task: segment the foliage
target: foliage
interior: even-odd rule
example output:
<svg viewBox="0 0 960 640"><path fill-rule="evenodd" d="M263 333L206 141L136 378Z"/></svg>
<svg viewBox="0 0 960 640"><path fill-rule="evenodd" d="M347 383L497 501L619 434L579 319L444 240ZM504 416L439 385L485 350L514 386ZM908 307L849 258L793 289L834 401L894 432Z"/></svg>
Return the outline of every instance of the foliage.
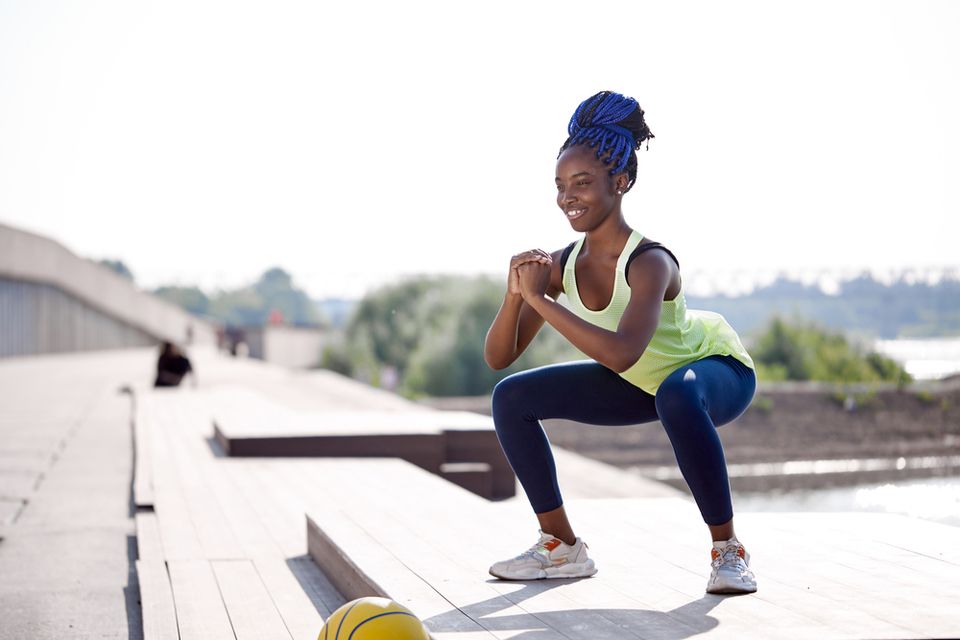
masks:
<svg viewBox="0 0 960 640"><path fill-rule="evenodd" d="M266 271L253 286L253 290L262 302L262 307L268 315L272 312L279 312L286 323L294 325L317 325L321 323L319 310L306 293L294 286L290 274L279 268L273 268Z"/></svg>
<svg viewBox="0 0 960 640"><path fill-rule="evenodd" d="M321 312L305 292L295 286L290 275L280 267L267 270L254 284L233 290L223 290L209 297L196 287L163 286L155 290L154 294L164 298L195 314L207 316L230 326L260 326L267 323L272 314L279 314L285 324L300 326L323 326L325 322Z"/></svg>
<svg viewBox="0 0 960 640"><path fill-rule="evenodd" d="M119 275L131 281L135 280L134 276L132 272L123 261L111 259L100 259L99 264L110 269Z"/></svg>
<svg viewBox="0 0 960 640"><path fill-rule="evenodd" d="M527 350L508 370L491 371L482 358L484 338L503 298L503 283L489 278L444 277L413 278L372 291L354 307L341 343L327 348L322 362L325 367L377 384L387 368L398 374L398 390L408 395L477 395L489 393L498 380L517 370L584 357L547 324ZM788 322L776 314L749 345L761 381L808 380L835 382L907 382L910 377L894 360L864 351L824 324L801 319ZM295 286L289 274L276 267L265 272L255 284L208 297L196 287L162 287L155 292L194 313L206 315L231 325L261 325L267 321L271 310L278 310L289 324L315 324L323 321L322 310ZM726 299L731 308L718 308L742 333L745 329L730 317L755 311L754 324L779 306L774 301L792 299L796 308L828 296L815 288L783 280L746 298ZM842 285L841 297L850 305L875 295L877 283L866 277ZM953 312L953 300L918 310L917 320L936 324ZM930 285L899 284L900 294L929 290ZM868 316L877 304L870 302L852 316L841 314L833 319ZM960 282L942 281L937 287L955 287L960 294ZM880 299L891 305L897 297L888 291ZM713 309L710 304L690 304ZM853 323L851 330L865 326Z"/></svg>
<svg viewBox="0 0 960 640"><path fill-rule="evenodd" d="M483 343L488 329L502 302L503 284L486 278L420 277L375 290L359 303L345 333L344 343L325 353L325 366L378 385L381 372L390 367L399 374L399 391L411 396L424 395L447 396L488 394L499 379L515 371L566 360L584 357L547 324L520 359L504 371L492 371L483 360ZM866 353L843 336L806 321L789 322L778 317L773 319L751 347L760 380L812 380L834 382L906 382L910 378L896 362L875 353Z"/></svg>
<svg viewBox="0 0 960 640"><path fill-rule="evenodd" d="M837 295L826 294L818 287L783 278L743 296L687 296L688 307L707 309L723 314L740 333L749 334L761 328L775 315L785 316L796 315L811 319L831 329L888 339L900 337L933 337L960 334L960 280L949 276L936 283L912 282L904 278L889 284L877 281L867 273L857 278L840 283Z"/></svg>
<svg viewBox="0 0 960 640"><path fill-rule="evenodd" d="M759 394L755 396L750 405L751 409L767 414L771 413L774 407L774 400L769 396Z"/></svg>
<svg viewBox="0 0 960 640"><path fill-rule="evenodd" d="M432 334L442 319L435 308L441 306L438 301L451 288L448 280L436 278L421 278L407 281L378 289L365 297L358 306L347 328L347 342L356 348L367 347L374 361L382 365L395 367L401 375L405 372L409 360L424 334Z"/></svg>
<svg viewBox="0 0 960 640"><path fill-rule="evenodd" d="M492 371L483 360L483 346L486 333L499 308L503 295L503 284L486 278L439 277L420 277L384 287L371 293L359 304L347 328L344 344L326 354L325 361L335 368L349 362L352 375L376 383L382 367L393 367L399 375L401 391L412 396L427 394L436 396L479 395L489 393L497 381L512 372L557 361L584 357L547 326L514 365L503 371Z"/></svg>
<svg viewBox="0 0 960 640"><path fill-rule="evenodd" d="M757 338L751 350L751 354L758 366L758 377L762 380L809 380L844 383L851 382L887 382L906 383L911 379L904 369L894 361L876 353L865 353L839 333L833 333L813 323L798 321L791 323L776 316L768 325L764 333Z"/></svg>
<svg viewBox="0 0 960 640"><path fill-rule="evenodd" d="M269 310L252 286L229 291L220 291L212 297L210 307L210 315L228 326L256 326L265 324L269 315Z"/></svg>
<svg viewBox="0 0 960 640"><path fill-rule="evenodd" d="M320 315L328 320L331 327L339 329L343 329L350 318L357 303L357 300L342 298L325 298L325 299L313 301L319 310Z"/></svg>
<svg viewBox="0 0 960 640"><path fill-rule="evenodd" d="M834 391L831 395L831 399L839 406L848 411L853 411L865 409L878 409L882 408L884 403L875 389L871 389L852 392L841 388Z"/></svg>
<svg viewBox="0 0 960 640"><path fill-rule="evenodd" d="M153 291L153 294L158 296L181 307L187 311L196 315L204 316L209 313L210 305L210 300L204 292L197 287L163 286Z"/></svg>

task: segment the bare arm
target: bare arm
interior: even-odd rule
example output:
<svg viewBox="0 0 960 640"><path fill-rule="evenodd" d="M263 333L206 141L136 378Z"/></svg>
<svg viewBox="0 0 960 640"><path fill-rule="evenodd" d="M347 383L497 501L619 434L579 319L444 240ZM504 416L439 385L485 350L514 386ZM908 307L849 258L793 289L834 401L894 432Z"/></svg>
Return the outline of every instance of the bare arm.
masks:
<svg viewBox="0 0 960 640"><path fill-rule="evenodd" d="M537 249L519 254L512 259L508 279L508 289L500 309L487 334L484 347L484 358L489 367L497 370L505 368L514 362L525 350L543 325L544 319L528 304L524 301L519 289L519 265L529 262L543 264L549 268L549 280L543 294L555 300L562 289L559 262L560 250L551 255Z"/></svg>
<svg viewBox="0 0 960 640"><path fill-rule="evenodd" d="M521 289L524 300L541 318L550 324L579 350L599 363L617 372L625 371L638 361L655 333L659 320L662 303L675 268L669 257L659 251L649 251L633 260L628 276L631 293L630 301L615 331L606 330L581 319L546 294L545 266L537 263L526 263L518 267Z"/></svg>

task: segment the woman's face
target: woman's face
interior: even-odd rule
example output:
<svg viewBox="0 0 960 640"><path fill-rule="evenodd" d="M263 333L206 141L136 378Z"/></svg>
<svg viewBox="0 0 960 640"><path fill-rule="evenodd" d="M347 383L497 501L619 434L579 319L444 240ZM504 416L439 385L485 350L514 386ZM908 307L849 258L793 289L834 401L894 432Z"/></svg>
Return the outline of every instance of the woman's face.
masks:
<svg viewBox="0 0 960 640"><path fill-rule="evenodd" d="M608 166L596 158L596 148L585 145L576 145L565 150L558 159L556 169L557 203L566 216L573 229L579 232L585 232L595 228L602 222L618 207L621 196L617 193L617 189L625 186L619 186L624 174L610 175Z"/></svg>

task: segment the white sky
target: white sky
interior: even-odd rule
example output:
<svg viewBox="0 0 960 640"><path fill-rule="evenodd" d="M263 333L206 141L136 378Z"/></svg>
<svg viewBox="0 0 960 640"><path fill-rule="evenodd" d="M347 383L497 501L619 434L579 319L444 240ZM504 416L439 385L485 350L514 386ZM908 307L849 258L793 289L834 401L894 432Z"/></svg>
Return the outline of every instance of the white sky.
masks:
<svg viewBox="0 0 960 640"><path fill-rule="evenodd" d="M80 255L123 259L145 286L173 283L231 287L251 281L269 266L282 265L313 296L358 295L371 285L411 273L503 273L512 253L535 246L555 250L576 237L554 203L553 168L570 114L581 100L604 88L637 97L657 138L640 155L639 183L624 201L627 219L635 228L675 250L686 272L751 274L781 270L850 270L956 266L960 216L960 2L606 2L602 3L442 2L177 2L0 0L0 221L54 237Z"/></svg>

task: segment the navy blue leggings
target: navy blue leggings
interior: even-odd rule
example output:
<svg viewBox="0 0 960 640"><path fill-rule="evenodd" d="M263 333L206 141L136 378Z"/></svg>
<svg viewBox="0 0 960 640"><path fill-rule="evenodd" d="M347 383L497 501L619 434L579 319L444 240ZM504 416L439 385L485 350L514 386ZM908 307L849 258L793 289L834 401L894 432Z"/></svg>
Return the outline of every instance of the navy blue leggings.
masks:
<svg viewBox="0 0 960 640"><path fill-rule="evenodd" d="M551 365L514 374L502 380L495 388L492 400L492 411L499 441L536 514L550 511L563 505L551 449L540 420L558 418L599 425L629 425L660 420L669 436L681 471L707 524L720 525L730 520L733 514L725 458L716 427L731 421L745 411L755 393L756 381L754 371L731 356L711 356L678 369L665 379L654 396L629 383L616 373L593 361Z"/></svg>

